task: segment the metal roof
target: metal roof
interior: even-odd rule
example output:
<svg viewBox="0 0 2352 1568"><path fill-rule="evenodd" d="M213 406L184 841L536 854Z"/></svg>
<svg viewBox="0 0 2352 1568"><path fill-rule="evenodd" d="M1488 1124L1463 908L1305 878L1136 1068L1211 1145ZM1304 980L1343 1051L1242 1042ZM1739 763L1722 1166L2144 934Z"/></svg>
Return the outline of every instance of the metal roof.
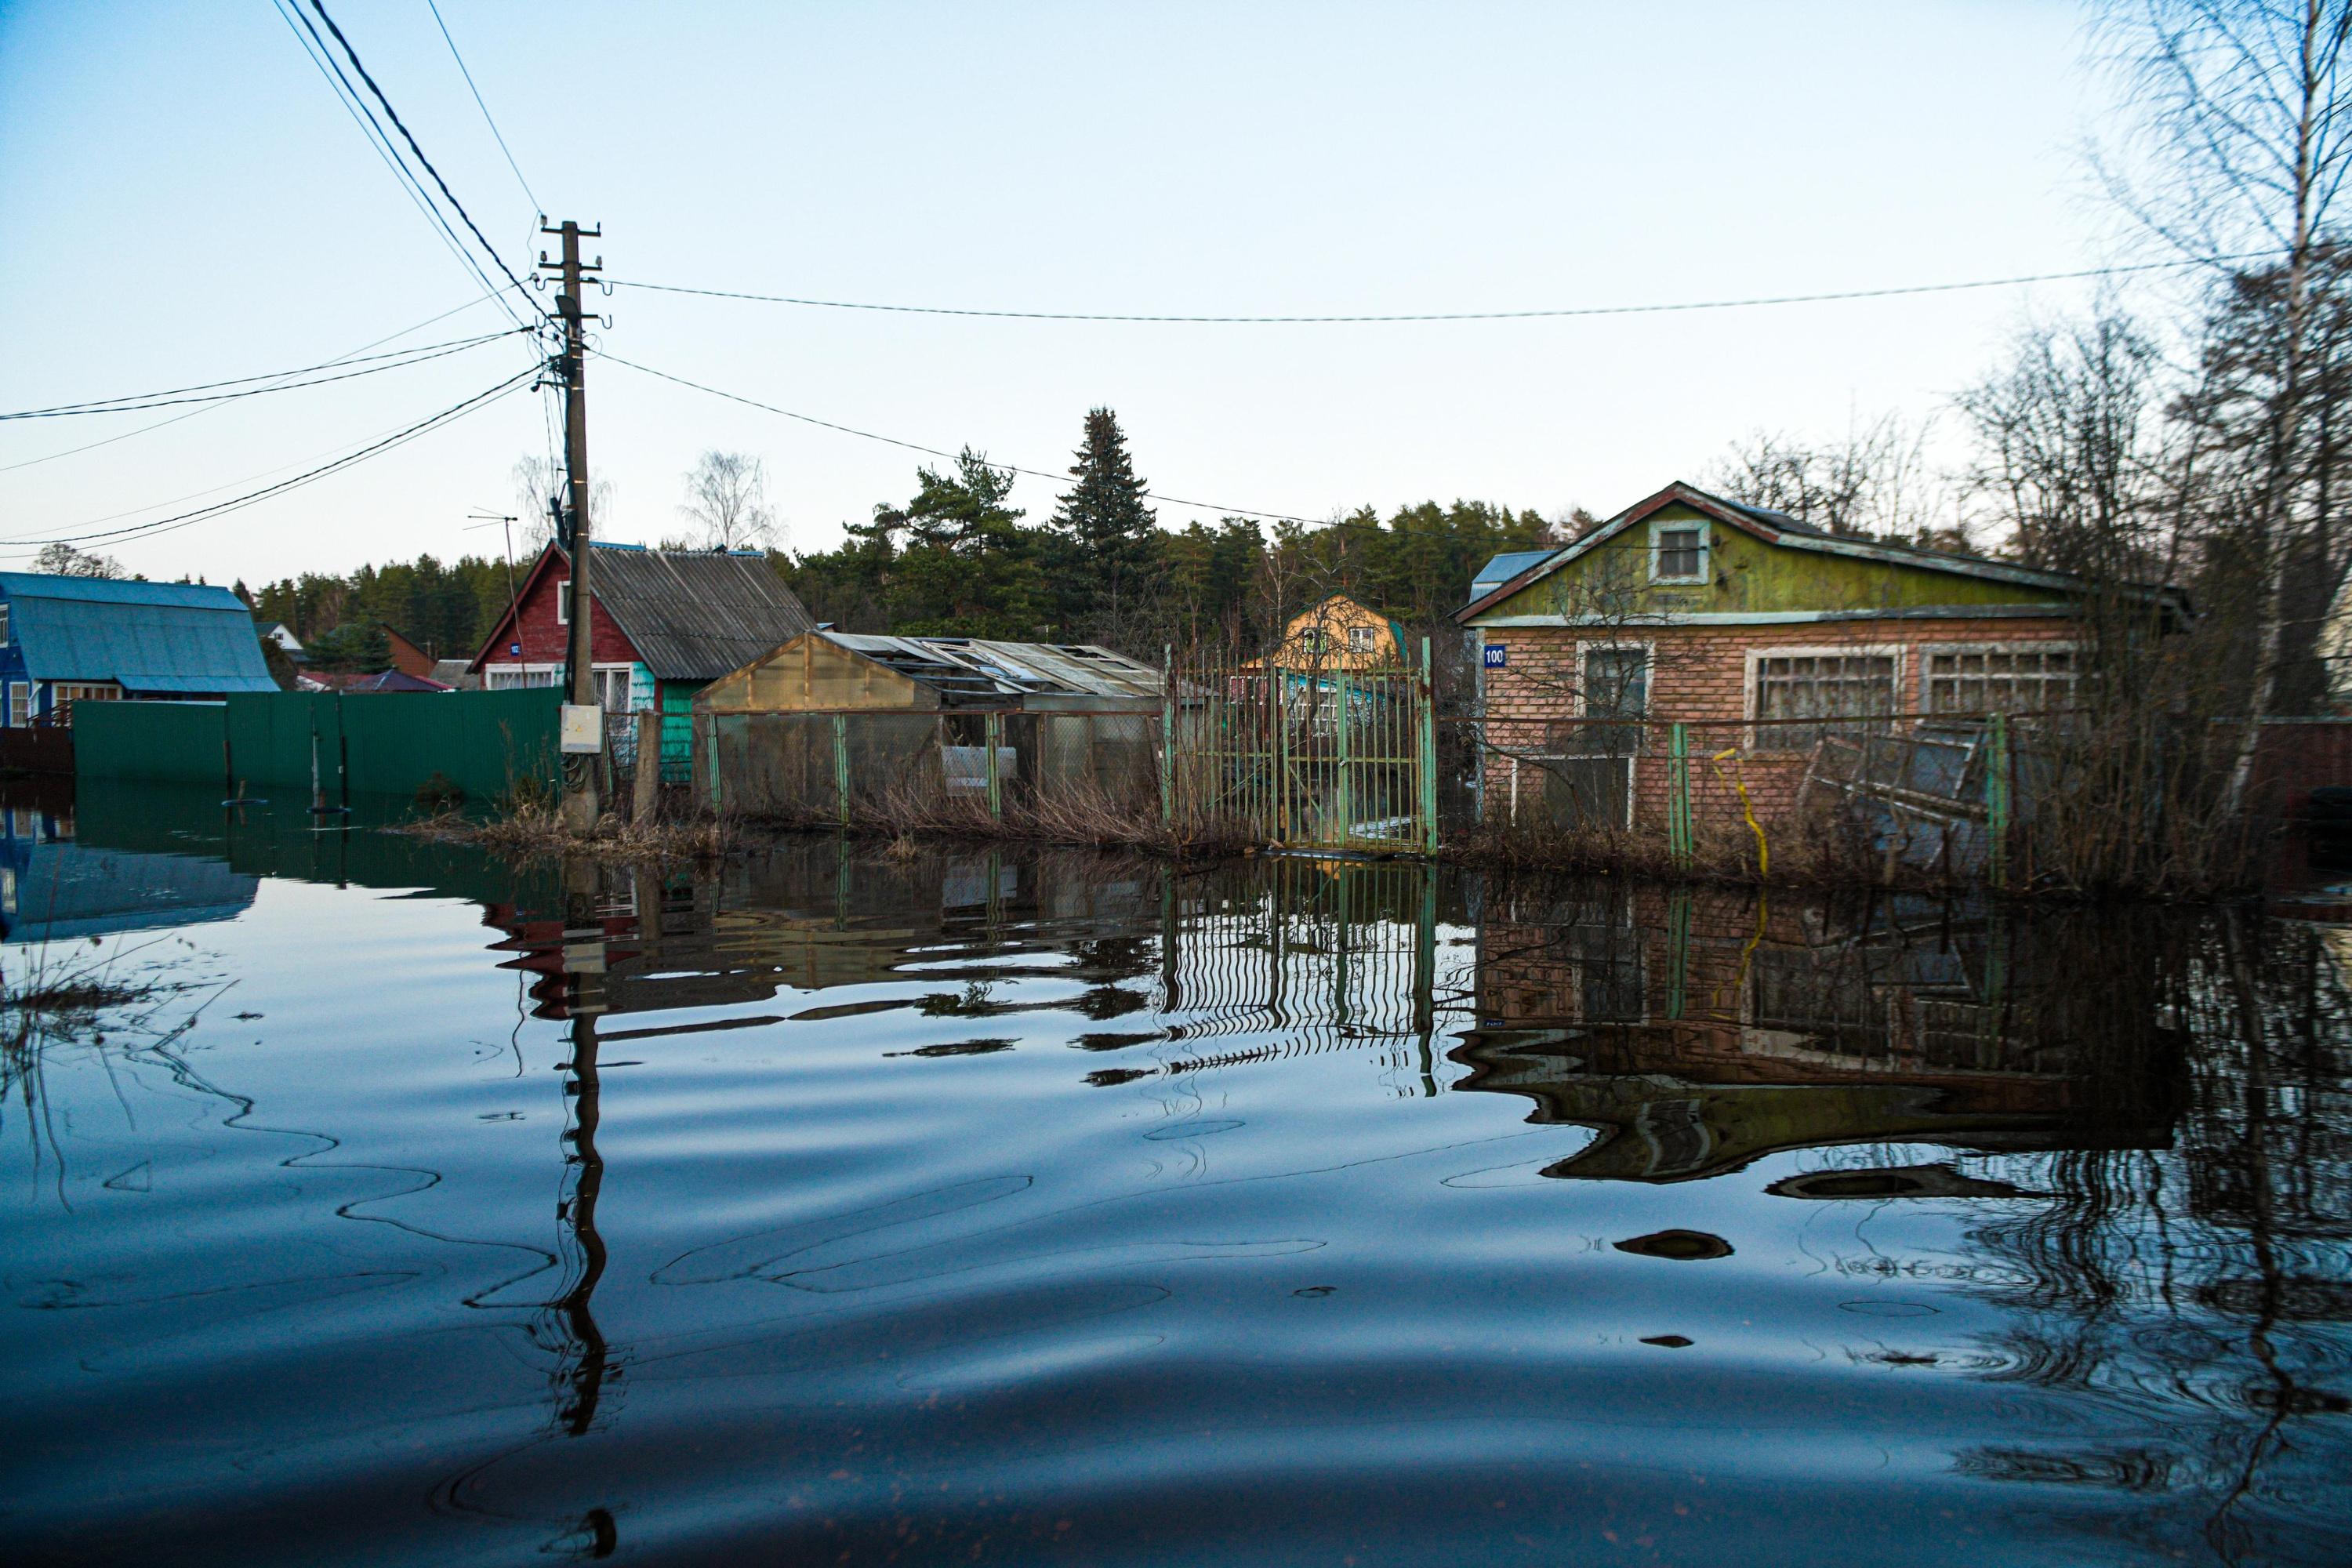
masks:
<svg viewBox="0 0 2352 1568"><path fill-rule="evenodd" d="M1550 548L1498 553L1490 559L1474 576L1470 595L1474 600L1552 554Z"/></svg>
<svg viewBox="0 0 2352 1568"><path fill-rule="evenodd" d="M0 572L0 594L9 605L9 639L21 645L29 675L35 680L115 681L132 693L175 694L278 690L261 653L257 632L247 606L227 588Z"/></svg>
<svg viewBox="0 0 2352 1568"><path fill-rule="evenodd" d="M730 672L814 626L805 608L759 552L655 551L641 546L596 544L591 589L602 610L618 625L656 679L708 681Z"/></svg>
<svg viewBox="0 0 2352 1568"><path fill-rule="evenodd" d="M1113 699L1156 701L1165 687L1162 674L1150 667L1097 645L1054 645L954 637L892 637L827 632L821 634L839 646L880 663L940 693L944 703L1000 704L1006 699Z"/></svg>

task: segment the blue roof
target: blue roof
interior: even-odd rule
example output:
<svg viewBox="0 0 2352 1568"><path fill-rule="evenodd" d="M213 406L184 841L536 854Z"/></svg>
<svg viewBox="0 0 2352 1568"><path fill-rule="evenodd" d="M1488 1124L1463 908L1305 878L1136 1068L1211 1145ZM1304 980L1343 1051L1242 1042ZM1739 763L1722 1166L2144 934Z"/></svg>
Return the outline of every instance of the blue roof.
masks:
<svg viewBox="0 0 2352 1568"><path fill-rule="evenodd" d="M1475 574L1471 598L1476 599L1555 553L1551 549L1536 550L1498 553Z"/></svg>
<svg viewBox="0 0 2352 1568"><path fill-rule="evenodd" d="M8 639L21 646L29 676L36 680L116 681L128 692L163 695L278 690L260 650L257 630L247 607L227 588L0 572L0 595L9 605Z"/></svg>

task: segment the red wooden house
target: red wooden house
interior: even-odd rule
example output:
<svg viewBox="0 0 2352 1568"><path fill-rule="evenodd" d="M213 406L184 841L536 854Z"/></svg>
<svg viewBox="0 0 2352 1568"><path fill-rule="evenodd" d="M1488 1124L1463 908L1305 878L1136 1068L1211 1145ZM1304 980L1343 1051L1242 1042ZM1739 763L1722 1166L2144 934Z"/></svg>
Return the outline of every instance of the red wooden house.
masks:
<svg viewBox="0 0 2352 1568"><path fill-rule="evenodd" d="M759 552L660 550L597 542L592 584L591 646L600 702L608 713L651 710L662 713L662 764L665 780L682 781L689 775L692 696L712 679L738 668L814 626L805 608ZM560 684L570 640L570 557L551 543L531 567L509 611L501 616L467 668L489 689Z"/></svg>

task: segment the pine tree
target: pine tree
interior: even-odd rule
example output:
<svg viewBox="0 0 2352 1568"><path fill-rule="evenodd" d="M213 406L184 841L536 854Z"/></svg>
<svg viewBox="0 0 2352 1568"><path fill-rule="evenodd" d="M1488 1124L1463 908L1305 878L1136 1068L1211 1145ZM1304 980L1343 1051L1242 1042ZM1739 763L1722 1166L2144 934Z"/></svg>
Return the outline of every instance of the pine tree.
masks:
<svg viewBox="0 0 2352 1568"><path fill-rule="evenodd" d="M1156 536L1156 516L1146 503L1147 486L1136 474L1114 411L1097 406L1086 416L1083 443L1069 471L1077 483L1061 497L1052 525L1072 559L1073 571L1066 575L1067 618L1113 640L1148 598L1161 554Z"/></svg>

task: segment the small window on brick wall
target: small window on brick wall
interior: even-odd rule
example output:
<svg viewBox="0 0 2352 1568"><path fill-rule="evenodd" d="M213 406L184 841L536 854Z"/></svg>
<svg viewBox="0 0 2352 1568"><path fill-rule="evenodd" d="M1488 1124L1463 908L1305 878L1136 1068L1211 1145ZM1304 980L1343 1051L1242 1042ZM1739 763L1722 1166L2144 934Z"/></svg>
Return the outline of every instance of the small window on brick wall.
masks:
<svg viewBox="0 0 2352 1568"><path fill-rule="evenodd" d="M1754 731L1754 749L1768 752L1809 751L1823 735L1853 731L1859 721L1883 717L1896 712L1896 658L1892 654L1773 654L1757 658L1753 718L1759 721Z"/></svg>
<svg viewBox="0 0 2352 1568"><path fill-rule="evenodd" d="M2028 648L1974 647L1931 649L1927 653L1926 708L1936 714L2027 713L2056 710L2074 705L2078 667L2074 648L2064 647Z"/></svg>

